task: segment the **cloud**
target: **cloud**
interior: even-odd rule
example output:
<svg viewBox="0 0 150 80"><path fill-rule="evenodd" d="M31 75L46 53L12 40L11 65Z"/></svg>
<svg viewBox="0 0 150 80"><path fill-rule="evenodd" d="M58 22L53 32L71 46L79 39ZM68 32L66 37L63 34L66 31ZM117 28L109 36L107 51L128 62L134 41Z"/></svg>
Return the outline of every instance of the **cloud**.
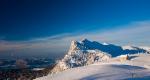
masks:
<svg viewBox="0 0 150 80"><path fill-rule="evenodd" d="M120 45L127 45L146 46L150 46L150 36L149 38L150 32L150 21L140 21L138 22L133 22L126 25L120 26L117 28L109 30L102 31L100 30L96 30L91 32L83 33L84 32L77 33L79 32L73 33L68 33L57 35L52 36L43 38L35 38L30 40L24 41L10 41L0 40L0 52L6 52L11 51L17 54L23 53L25 54L29 53L27 54L41 55L45 53L45 54L49 54L51 57L60 55L61 56L66 53L69 48L71 40L80 40L83 38L87 38L91 40L95 40L95 41L112 43Z"/></svg>

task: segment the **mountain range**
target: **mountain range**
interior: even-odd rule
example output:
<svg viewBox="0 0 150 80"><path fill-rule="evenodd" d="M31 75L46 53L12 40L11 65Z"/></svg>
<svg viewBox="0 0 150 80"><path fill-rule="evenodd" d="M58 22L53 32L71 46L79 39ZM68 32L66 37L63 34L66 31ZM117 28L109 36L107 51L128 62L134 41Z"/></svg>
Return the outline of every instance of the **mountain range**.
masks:
<svg viewBox="0 0 150 80"><path fill-rule="evenodd" d="M67 69L76 67L89 65L95 63L95 62L99 62L106 61L113 57L116 57L122 55L130 54L145 53L149 53L148 49L145 49L141 47L127 46L119 46L112 44L104 43L100 43L96 41L91 41L87 39L84 39L80 41L72 41L71 44L70 48L68 52L64 57L64 58L58 61L56 65L52 71L52 73L54 73L62 71Z"/></svg>

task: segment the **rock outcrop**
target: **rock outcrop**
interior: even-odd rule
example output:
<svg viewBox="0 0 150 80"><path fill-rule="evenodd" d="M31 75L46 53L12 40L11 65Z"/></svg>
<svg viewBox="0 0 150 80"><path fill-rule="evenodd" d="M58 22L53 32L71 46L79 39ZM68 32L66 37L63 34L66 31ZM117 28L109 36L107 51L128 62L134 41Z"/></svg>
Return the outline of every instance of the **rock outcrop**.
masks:
<svg viewBox="0 0 150 80"><path fill-rule="evenodd" d="M95 48L91 49L92 46L85 46L91 44L91 41L90 41L86 39L82 40L81 42L73 41L72 40L71 45L69 50L67 54L66 54L62 60L58 61L56 65L52 71L52 73L60 72L61 71L71 68L82 66L93 64L93 63L101 61L106 61L111 58L111 55L105 52L99 50Z"/></svg>

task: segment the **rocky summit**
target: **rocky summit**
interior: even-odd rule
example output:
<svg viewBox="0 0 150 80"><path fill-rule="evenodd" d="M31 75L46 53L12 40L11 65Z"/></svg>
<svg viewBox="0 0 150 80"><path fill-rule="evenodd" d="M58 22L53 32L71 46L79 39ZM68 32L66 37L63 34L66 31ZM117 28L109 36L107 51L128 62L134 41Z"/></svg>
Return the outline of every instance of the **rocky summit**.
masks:
<svg viewBox="0 0 150 80"><path fill-rule="evenodd" d="M51 72L52 73L56 73L67 69L76 67L83 66L95 63L95 62L106 61L110 59L111 57L115 57L121 55L126 54L143 53L148 52L148 51L142 48L134 47L130 46L128 50L128 47L118 46L112 44L104 43L100 43L95 41L91 41L87 39L83 39L82 41L72 41L71 44L70 48L68 52L64 57L64 58L56 62L58 63L56 65Z"/></svg>

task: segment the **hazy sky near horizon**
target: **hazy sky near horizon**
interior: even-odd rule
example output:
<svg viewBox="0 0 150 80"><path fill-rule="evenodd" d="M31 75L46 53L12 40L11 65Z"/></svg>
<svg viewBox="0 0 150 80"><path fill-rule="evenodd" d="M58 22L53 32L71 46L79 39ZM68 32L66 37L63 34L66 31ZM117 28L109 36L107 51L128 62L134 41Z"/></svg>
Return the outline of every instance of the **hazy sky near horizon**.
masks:
<svg viewBox="0 0 150 80"><path fill-rule="evenodd" d="M83 38L87 38L90 40L95 40L100 42L104 42L113 43L119 45L127 45L146 46L150 46L150 14L150 1L148 0L1 0L0 3L0 53L1 57L14 56L45 56L56 57L61 54L65 54L69 48L71 40L80 40Z"/></svg>

